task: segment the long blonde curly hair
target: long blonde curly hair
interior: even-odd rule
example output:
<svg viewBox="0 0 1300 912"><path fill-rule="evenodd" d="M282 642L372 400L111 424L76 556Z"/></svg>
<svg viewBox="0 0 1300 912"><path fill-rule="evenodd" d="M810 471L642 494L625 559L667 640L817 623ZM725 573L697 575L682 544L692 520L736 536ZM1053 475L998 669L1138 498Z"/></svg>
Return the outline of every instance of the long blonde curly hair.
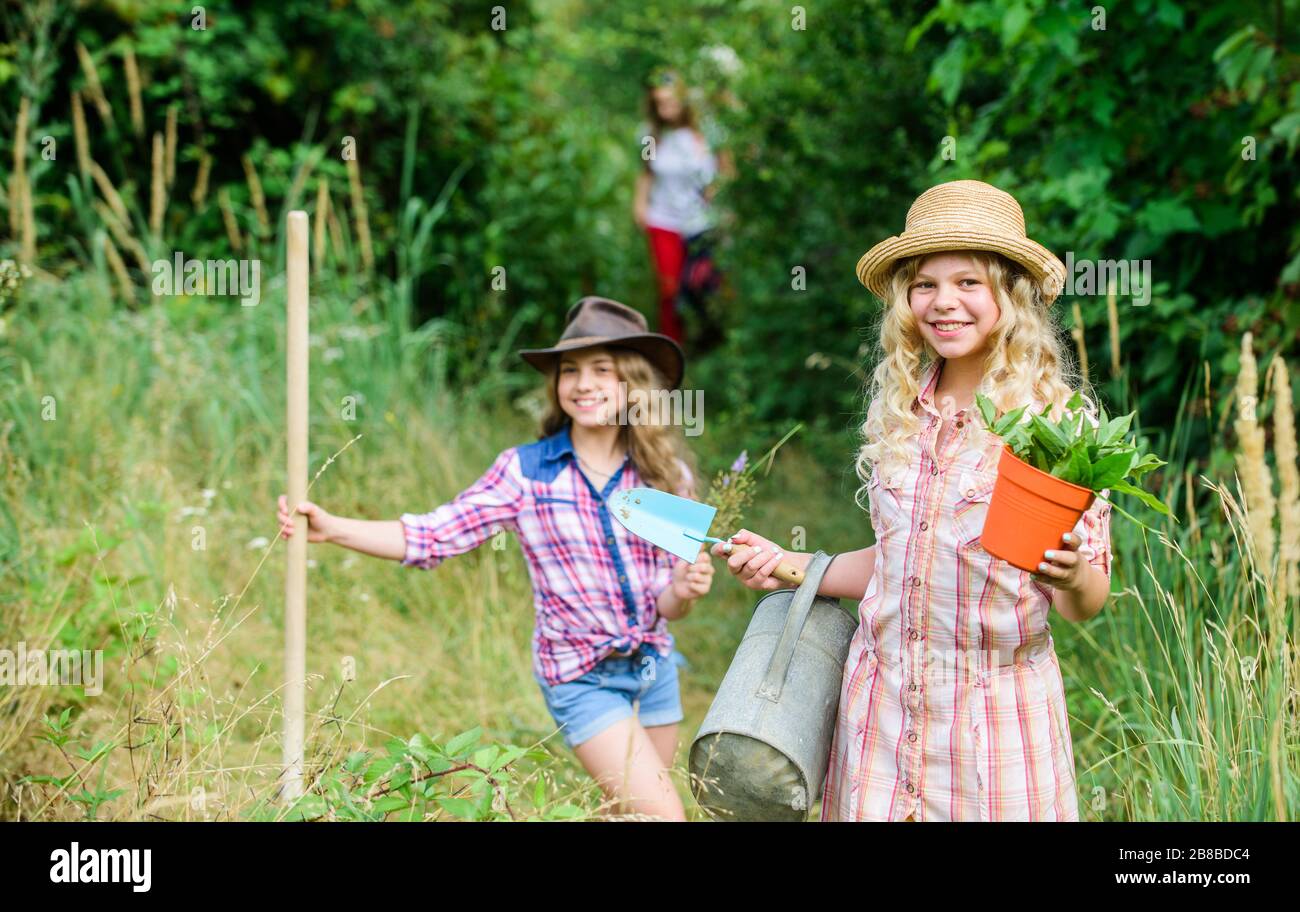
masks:
<svg viewBox="0 0 1300 912"><path fill-rule="evenodd" d="M978 391L994 402L999 415L1026 405L1025 422L1035 410L1056 421L1076 388L1081 391L1084 411L1094 423L1098 414L1092 387L1081 376L1069 346L1064 343L1067 335L1043 304L1043 288L1020 265L998 253L976 250L943 251L970 256L984 271L1001 314L987 340L988 353ZM920 381L928 367L941 357L922 335L909 302L909 290L924 260L934 253L899 260L891 276L889 296L882 313L874 356L875 366L864 387L866 417L860 429L862 442L855 461L855 470L862 483L854 499L866 510L864 500L873 469L893 472L908 464L912 453L906 442L921 431L923 419L912 410L920 391ZM978 421L973 444L986 447L991 437Z"/></svg>
<svg viewBox="0 0 1300 912"><path fill-rule="evenodd" d="M692 454L685 444L683 433L669 424L635 423L620 427L620 438L644 483L656 489L693 498L697 497L695 482L697 468ZM669 389L661 371L639 352L624 346L599 346L609 352L620 380L626 382L629 409L639 393ZM558 399L559 364L558 357L548 376L546 410L541 420L540 434L545 437L556 433L572 421L563 410ZM684 464L689 475L690 482L681 468ZM649 410L653 418L655 410Z"/></svg>

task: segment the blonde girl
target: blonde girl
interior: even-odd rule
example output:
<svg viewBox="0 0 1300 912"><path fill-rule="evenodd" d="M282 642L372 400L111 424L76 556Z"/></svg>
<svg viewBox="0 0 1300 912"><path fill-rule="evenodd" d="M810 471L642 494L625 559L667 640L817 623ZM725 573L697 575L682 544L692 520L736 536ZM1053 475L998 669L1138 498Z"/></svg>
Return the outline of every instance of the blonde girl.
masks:
<svg viewBox="0 0 1300 912"><path fill-rule="evenodd" d="M709 592L713 570L707 551L691 565L626 532L611 516L606 501L617 490L646 485L693 498L693 472L680 435L667 426L618 423L630 399L679 386L684 367L682 351L670 338L647 332L644 317L632 308L606 298L586 297L572 307L561 340L551 348L520 351L520 356L544 374L549 405L538 441L504 449L480 479L449 502L426 514L403 513L397 521L369 521L332 516L308 501L297 510L310 518L309 541L328 541L417 568L432 569L445 559L474 549L500 528L516 532L527 560L534 591L533 671L550 713L586 770L597 780L616 811L682 821L684 809L670 777L682 715L676 669L680 661L666 622L686 615L695 600ZM289 535L293 528L285 497L279 497L279 521Z"/></svg>
<svg viewBox="0 0 1300 912"><path fill-rule="evenodd" d="M859 261L858 278L884 303L877 364L869 381L862 447L855 462L877 544L841 554L831 566L819 592L859 600L859 623L847 658L821 809L822 820L1078 820L1075 768L1062 680L1048 622L1050 608L1072 623L1085 621L1101 610L1110 590L1109 505L1099 498L1031 574L989 555L978 543L998 469L1001 442L983 430L973 399L978 390L1004 412L1022 406L1057 418L1079 382L1048 308L1062 288L1066 270L1058 258L1025 235L1023 215L1013 196L980 181L962 180L931 187L911 205L904 234L879 242ZM737 534L727 568L752 589L784 586L769 575L783 557L803 566L809 556L782 552L768 540L745 530ZM1085 391L1086 410L1095 425L1095 404Z"/></svg>

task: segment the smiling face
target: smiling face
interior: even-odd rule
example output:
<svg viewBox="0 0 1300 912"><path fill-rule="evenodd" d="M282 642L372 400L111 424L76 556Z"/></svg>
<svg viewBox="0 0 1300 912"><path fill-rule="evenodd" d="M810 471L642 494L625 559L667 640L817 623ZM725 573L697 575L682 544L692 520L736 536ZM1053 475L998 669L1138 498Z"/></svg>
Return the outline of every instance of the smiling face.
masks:
<svg viewBox="0 0 1300 912"><path fill-rule="evenodd" d="M621 395L620 378L612 355L605 347L594 347L563 354L558 364L557 395L559 405L575 424L590 428L602 427L617 423L619 411L624 405Z"/></svg>
<svg viewBox="0 0 1300 912"><path fill-rule="evenodd" d="M955 253L942 253L926 257L919 265L918 272L909 289L909 303L922 335L943 359L952 360L985 353L987 339L1001 315L987 275L976 260L967 255Z"/></svg>

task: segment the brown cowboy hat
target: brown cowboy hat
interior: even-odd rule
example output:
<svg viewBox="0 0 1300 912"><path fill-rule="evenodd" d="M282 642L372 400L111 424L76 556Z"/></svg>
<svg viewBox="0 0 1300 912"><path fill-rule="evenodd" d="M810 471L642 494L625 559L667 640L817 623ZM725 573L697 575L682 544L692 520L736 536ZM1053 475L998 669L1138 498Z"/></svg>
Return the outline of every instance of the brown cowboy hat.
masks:
<svg viewBox="0 0 1300 912"><path fill-rule="evenodd" d="M685 358L681 347L669 336L649 332L645 317L634 309L614 300L595 296L581 298L570 309L566 318L566 326L556 346L542 349L525 349L518 352L525 361L543 373L551 372L561 353L603 345L618 345L638 351L660 370L672 388L677 388L683 379Z"/></svg>
<svg viewBox="0 0 1300 912"><path fill-rule="evenodd" d="M999 253L1023 266L1041 286L1044 303L1050 305L1061 293L1066 276L1065 265L1047 248L1027 237L1023 210L1012 195L987 183L975 180L957 180L932 186L914 201L907 214L904 232L877 243L861 257L857 266L858 279L882 301L887 300L891 273L896 263L905 257L962 249L975 249Z"/></svg>

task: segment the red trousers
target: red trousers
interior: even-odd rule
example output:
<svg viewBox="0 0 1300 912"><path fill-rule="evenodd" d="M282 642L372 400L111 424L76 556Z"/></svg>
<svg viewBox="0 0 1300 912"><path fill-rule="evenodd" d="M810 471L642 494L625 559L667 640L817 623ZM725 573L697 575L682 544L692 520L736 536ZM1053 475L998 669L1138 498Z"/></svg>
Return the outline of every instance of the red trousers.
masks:
<svg viewBox="0 0 1300 912"><path fill-rule="evenodd" d="M681 344L684 340L683 328L676 310L676 301L680 277L685 257L685 241L680 233L648 225L647 231L658 282L659 296L659 331Z"/></svg>

